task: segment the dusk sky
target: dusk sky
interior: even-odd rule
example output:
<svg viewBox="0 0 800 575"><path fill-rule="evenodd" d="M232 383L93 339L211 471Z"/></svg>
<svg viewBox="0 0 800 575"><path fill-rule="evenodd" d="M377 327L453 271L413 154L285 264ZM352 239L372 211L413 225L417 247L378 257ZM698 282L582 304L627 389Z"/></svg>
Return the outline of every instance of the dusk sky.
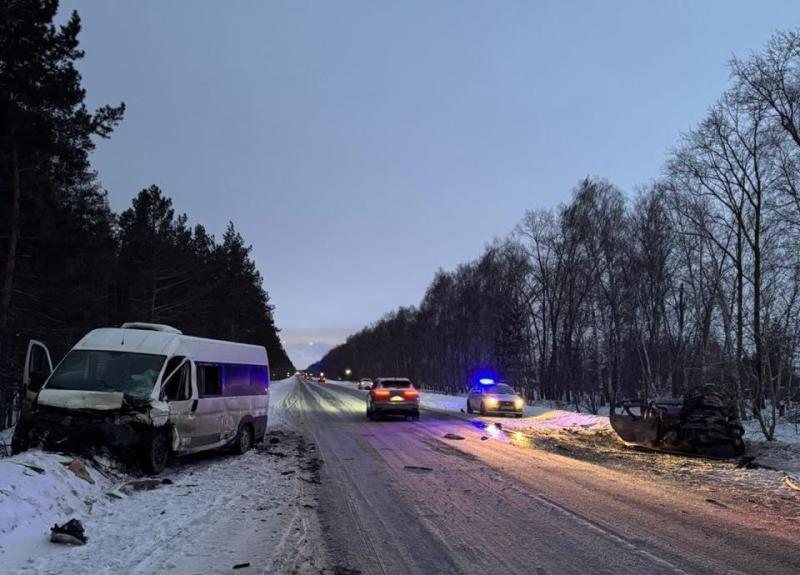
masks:
<svg viewBox="0 0 800 575"><path fill-rule="evenodd" d="M798 2L621 2L301 2L128 2L62 1L62 11L78 9L85 27L80 39L87 56L81 64L89 105L127 103L126 118L109 141L100 141L92 161L116 211L122 211L141 188L157 183L192 223L202 223L219 238L230 220L251 244L288 351L298 367L304 367L353 332L397 306L418 304L437 267L450 269L479 255L485 244L512 231L527 209L554 206L566 200L579 179L590 174L609 179L628 193L659 175L667 151L692 127L727 86L729 57L761 49L773 32L800 24Z"/></svg>

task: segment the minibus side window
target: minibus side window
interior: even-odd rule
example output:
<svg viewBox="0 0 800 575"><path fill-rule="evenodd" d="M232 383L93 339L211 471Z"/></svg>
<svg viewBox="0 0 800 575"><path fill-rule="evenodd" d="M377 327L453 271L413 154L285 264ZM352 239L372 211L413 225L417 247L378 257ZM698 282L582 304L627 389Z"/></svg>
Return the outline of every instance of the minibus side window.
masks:
<svg viewBox="0 0 800 575"><path fill-rule="evenodd" d="M246 365L232 364L225 364L224 388L223 395L228 396L242 396L249 395L250 366Z"/></svg>
<svg viewBox="0 0 800 575"><path fill-rule="evenodd" d="M250 373L250 387L252 395L261 395L265 394L269 383L267 368L264 366L252 366Z"/></svg>
<svg viewBox="0 0 800 575"><path fill-rule="evenodd" d="M221 395L221 370L219 365L209 365L197 365L198 385L198 392L201 397L216 396Z"/></svg>
<svg viewBox="0 0 800 575"><path fill-rule="evenodd" d="M191 398L191 365L187 360L179 369L172 374L163 386L163 394L167 401L183 401Z"/></svg>
<svg viewBox="0 0 800 575"><path fill-rule="evenodd" d="M167 399L168 393L168 386L172 384L172 380L174 379L175 371L185 358L184 356L173 356L167 362L163 374L163 382L161 388L161 399L163 400Z"/></svg>

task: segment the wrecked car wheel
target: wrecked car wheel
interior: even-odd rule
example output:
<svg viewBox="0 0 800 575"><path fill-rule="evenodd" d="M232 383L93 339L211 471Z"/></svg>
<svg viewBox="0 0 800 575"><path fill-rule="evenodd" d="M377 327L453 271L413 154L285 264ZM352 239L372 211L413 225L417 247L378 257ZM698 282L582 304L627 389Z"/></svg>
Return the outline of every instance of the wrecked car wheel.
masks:
<svg viewBox="0 0 800 575"><path fill-rule="evenodd" d="M141 463L142 469L148 474L155 475L160 473L165 467L168 459L169 451L167 437L165 433L161 432L155 432L147 435L142 441Z"/></svg>
<svg viewBox="0 0 800 575"><path fill-rule="evenodd" d="M235 453L242 454L250 450L253 444L253 434L251 426L248 424L242 424L240 428L233 446Z"/></svg>

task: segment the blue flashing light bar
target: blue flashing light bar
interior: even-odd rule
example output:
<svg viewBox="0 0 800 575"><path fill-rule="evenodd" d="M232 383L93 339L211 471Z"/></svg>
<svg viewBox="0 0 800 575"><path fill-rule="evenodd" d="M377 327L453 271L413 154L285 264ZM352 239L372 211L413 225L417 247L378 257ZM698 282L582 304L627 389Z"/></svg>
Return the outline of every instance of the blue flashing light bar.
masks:
<svg viewBox="0 0 800 575"><path fill-rule="evenodd" d="M495 380L491 378L481 378L480 380L479 378L479 383L483 385L493 385L495 382Z"/></svg>

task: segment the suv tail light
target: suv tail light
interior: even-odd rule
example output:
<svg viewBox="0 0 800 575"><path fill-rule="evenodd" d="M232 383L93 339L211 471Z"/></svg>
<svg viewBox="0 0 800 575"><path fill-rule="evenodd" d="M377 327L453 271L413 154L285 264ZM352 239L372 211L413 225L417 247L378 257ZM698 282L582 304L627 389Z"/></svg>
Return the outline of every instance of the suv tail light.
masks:
<svg viewBox="0 0 800 575"><path fill-rule="evenodd" d="M388 399L390 396L390 391L386 389L374 389L370 392L374 400L375 399Z"/></svg>

